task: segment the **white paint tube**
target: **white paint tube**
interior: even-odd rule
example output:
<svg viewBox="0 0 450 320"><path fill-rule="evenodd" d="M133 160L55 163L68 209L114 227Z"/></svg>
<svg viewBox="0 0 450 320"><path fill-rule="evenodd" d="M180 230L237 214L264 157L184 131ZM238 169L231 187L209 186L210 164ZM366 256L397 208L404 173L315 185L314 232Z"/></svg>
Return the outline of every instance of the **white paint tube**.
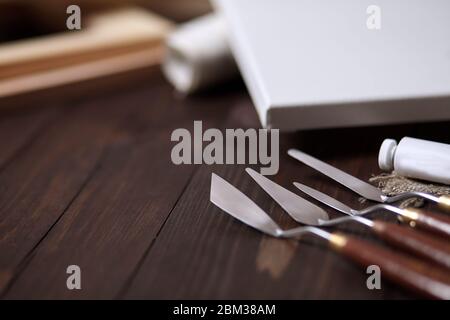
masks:
<svg viewBox="0 0 450 320"><path fill-rule="evenodd" d="M381 146L378 160L380 168L387 171L393 170L399 174L408 177L446 184L450 184L450 145L448 144L407 137L403 137L398 144L395 140L389 139L384 140Z"/></svg>

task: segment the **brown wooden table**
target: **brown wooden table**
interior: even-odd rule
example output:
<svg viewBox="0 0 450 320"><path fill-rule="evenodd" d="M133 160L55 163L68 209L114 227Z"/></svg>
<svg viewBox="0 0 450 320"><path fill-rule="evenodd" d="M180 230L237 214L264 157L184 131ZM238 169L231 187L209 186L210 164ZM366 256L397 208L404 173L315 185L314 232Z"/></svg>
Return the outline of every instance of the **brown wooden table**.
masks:
<svg viewBox="0 0 450 320"><path fill-rule="evenodd" d="M244 191L284 227L296 225L245 173L243 165L173 165L170 159L170 152L175 143L170 141L171 132L177 128L187 128L192 132L194 120L203 120L204 127L227 128L260 127L256 114L243 83L237 82L207 93L187 98L177 95L157 70L149 75L112 91L97 90L93 85L88 95L77 97L51 94L55 99L30 99L19 108L0 109L0 295L7 299L151 298L212 299L301 299L305 298L370 299L415 298L415 296L383 280L381 290L368 290L366 286L367 273L328 249L321 240L307 237L300 242L273 239L259 233L226 215L209 201L210 172L216 172ZM378 172L376 154L382 139L386 137L399 138L406 135L449 141L449 122L443 123L369 128L309 131L281 135L280 172L272 179L297 193L291 182L298 180L328 193L347 203L360 207L359 198L320 174L288 157L285 152L288 148L297 147L364 179ZM66 286L66 267L73 264L80 265L82 273L82 289L69 291ZM367 238L371 237L363 227L349 224L339 228Z"/></svg>

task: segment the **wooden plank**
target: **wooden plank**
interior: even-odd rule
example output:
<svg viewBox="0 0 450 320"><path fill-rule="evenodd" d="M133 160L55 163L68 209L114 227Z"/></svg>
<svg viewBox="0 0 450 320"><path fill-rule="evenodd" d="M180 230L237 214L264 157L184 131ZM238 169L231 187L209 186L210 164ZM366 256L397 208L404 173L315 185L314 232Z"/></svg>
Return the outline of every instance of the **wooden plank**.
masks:
<svg viewBox="0 0 450 320"><path fill-rule="evenodd" d="M386 281L382 281L382 290L368 290L366 286L367 276L365 272L325 247L322 241L309 236L299 243L269 238L235 220L209 202L210 173L215 172L226 178L252 198L284 227L292 227L296 225L245 173L242 166L201 167L190 183L142 264L137 274L124 294L123 298L154 299L326 299L355 299L414 298L415 296ZM280 171L273 180L300 194L292 185L292 181L301 181L357 207L362 206L355 195L309 168L288 157L285 151L291 147L298 147L364 179L378 172L376 157L379 144L384 137L414 134L417 130L417 126L396 126L398 127L313 131L286 135L282 136ZM364 227L349 223L338 228L345 231L376 241ZM388 214L381 214L388 219L394 219ZM421 125L431 129L434 125ZM328 209L332 216L338 216Z"/></svg>
<svg viewBox="0 0 450 320"><path fill-rule="evenodd" d="M108 98L103 97L99 100L93 100L88 103L66 110L61 118L50 125L28 149L23 151L0 175L0 285L0 292L6 288L34 248L63 213L95 170L107 144L129 138L129 131L117 131L117 125L132 116L136 109L136 99L142 100L146 93L137 95L129 94L121 94L119 98L113 95Z"/></svg>
<svg viewBox="0 0 450 320"><path fill-rule="evenodd" d="M162 40L172 28L171 22L145 10L134 8L126 8L120 10L92 15L89 20L87 27L80 31L50 35L34 39L28 39L0 45L0 97L6 97L69 84L160 64L163 55Z"/></svg>
<svg viewBox="0 0 450 320"><path fill-rule="evenodd" d="M169 219L124 297L134 299L285 299L342 297L347 298L377 298L377 292L372 293L365 289L365 275L336 254L326 249L321 241L309 236L300 243L267 237L233 219L209 202L208 198L211 171L217 172L236 185L265 209L284 227L295 227L294 223L258 189L250 179L244 175L242 166L239 170L216 168L206 168L198 172ZM345 288L342 293L334 289Z"/></svg>
<svg viewBox="0 0 450 320"><path fill-rule="evenodd" d="M170 140L171 131L179 127L193 128L193 121L200 118L205 121L205 126L218 126L228 118L228 114L238 111L243 106L234 103L234 93L217 100L219 93L182 100L173 98L173 89L168 85L148 89L149 95L137 103L141 106L133 115L122 122L123 130L132 132L134 139L127 139L111 146L101 162L98 169L59 221L33 252L33 256L5 295L6 298L115 298L128 282L148 248L154 240L190 178L195 166L177 166L171 163L170 150L174 144ZM82 290L68 290L66 286L66 267L72 264L80 265L82 272Z"/></svg>
<svg viewBox="0 0 450 320"><path fill-rule="evenodd" d="M173 166L170 161L170 132L177 127L192 128L192 120L204 120L205 126L238 128L258 127L256 115L247 96L240 91L219 91L182 100L175 98L171 88L157 76L134 92L120 93L113 97L102 96L72 111L50 126L32 146L12 163L8 173L0 173L0 262L6 298L258 298L415 298L392 284L383 281L381 291L369 291L365 286L366 274L341 257L325 248L321 241L310 237L299 243L268 238L235 221L209 202L210 175L212 171L219 173L244 191L285 227L297 225L243 172L244 166ZM298 180L335 196L349 204L362 206L354 195L325 177L287 157L284 152L291 147L298 147L365 179L377 171L376 154L381 138L433 133L435 139L448 139L448 124L316 131L281 135L280 172L273 179L297 193L291 182ZM76 263L82 267L82 291L69 291L66 287L66 267ZM348 224L340 229L370 238L364 228ZM13 190L5 192L5 185Z"/></svg>
<svg viewBox="0 0 450 320"><path fill-rule="evenodd" d="M115 146L109 151L99 170L62 218L34 253L33 259L7 294L6 298L111 298L115 296L133 272L146 249L154 239L190 177L193 167L169 167L167 157L154 157L162 152L167 153L168 143L161 145L161 139L167 139L167 134L156 138L153 133L146 137L146 142L138 146L128 144ZM80 265L82 272L82 291L69 291L66 286L66 268L73 264Z"/></svg>
<svg viewBox="0 0 450 320"><path fill-rule="evenodd" d="M49 105L70 107L75 105L76 101L85 101L89 99L95 99L101 96L116 95L121 92L127 92L134 91L137 84L151 83L155 73L159 72L159 66L151 66L143 68L131 70L93 79L89 79L75 83L70 83L53 88L48 88L41 90L24 92L12 96L0 97L0 113L4 114L16 111L24 115L29 114L32 108L40 109L44 106Z"/></svg>

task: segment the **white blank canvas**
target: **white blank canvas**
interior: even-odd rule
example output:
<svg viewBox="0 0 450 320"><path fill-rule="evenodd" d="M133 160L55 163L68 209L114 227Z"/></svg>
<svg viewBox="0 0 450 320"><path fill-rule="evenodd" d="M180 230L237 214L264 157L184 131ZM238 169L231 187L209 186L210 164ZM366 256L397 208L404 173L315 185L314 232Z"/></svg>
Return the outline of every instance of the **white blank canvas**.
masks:
<svg viewBox="0 0 450 320"><path fill-rule="evenodd" d="M382 124L450 119L450 0L377 0L376 4L381 10L381 30L369 30L366 24L369 15L366 10L374 1L347 0L216 0L216 6L227 22L232 49L264 126L293 130L315 128Z"/></svg>

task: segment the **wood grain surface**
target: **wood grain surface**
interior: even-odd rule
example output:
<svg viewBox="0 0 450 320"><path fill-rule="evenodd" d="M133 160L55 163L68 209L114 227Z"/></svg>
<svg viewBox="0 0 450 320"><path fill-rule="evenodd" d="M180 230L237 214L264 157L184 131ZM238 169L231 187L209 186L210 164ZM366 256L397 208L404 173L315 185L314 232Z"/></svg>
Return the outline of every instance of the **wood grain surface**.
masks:
<svg viewBox="0 0 450 320"><path fill-rule="evenodd" d="M175 143L170 141L171 132L178 127L193 130L193 120L202 120L204 128L242 128L259 127L258 117L242 82L230 83L216 90L190 97L178 96L158 72L154 70L146 79L127 84L123 89L96 92L94 85L88 95L64 98L55 93L55 104L48 99L41 105L36 101L29 101L33 108L3 108L0 102L0 297L4 299L92 299L96 298L215 299L409 299L417 296L383 280L381 290L367 290L365 271L333 252L320 240L308 236L299 242L273 239L259 233L228 216L209 201L210 175L214 172L229 180L262 207L283 227L297 226L245 173L243 165L174 165L170 159L170 152ZM287 148L298 148L366 180L373 174L379 173L376 155L383 137L400 138L406 135L450 142L449 122L437 123L283 133L280 138L280 172L272 179L299 194L291 182L298 181L319 189L355 207L363 207L357 196L325 177L287 156ZM80 265L82 272L82 290L68 290L66 286L66 267L72 264ZM339 227L340 231L375 240L363 226L350 223ZM378 217L393 221L395 217L381 212ZM331 216L340 216L328 209Z"/></svg>

